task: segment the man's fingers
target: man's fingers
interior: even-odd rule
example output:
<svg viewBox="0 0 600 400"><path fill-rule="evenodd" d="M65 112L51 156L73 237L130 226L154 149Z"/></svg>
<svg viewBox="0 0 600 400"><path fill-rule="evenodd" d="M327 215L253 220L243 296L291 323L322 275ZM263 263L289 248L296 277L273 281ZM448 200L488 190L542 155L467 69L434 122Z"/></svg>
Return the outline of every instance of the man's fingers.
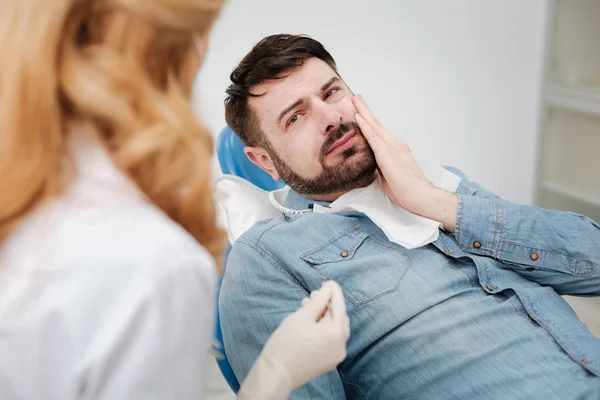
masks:
<svg viewBox="0 0 600 400"><path fill-rule="evenodd" d="M375 152L375 149L379 144L380 139L377 133L361 114L356 114L355 117L357 123L363 135L369 144Z"/></svg>
<svg viewBox="0 0 600 400"><path fill-rule="evenodd" d="M381 148L388 146L393 141L394 137L389 131L387 131L375 117L373 113L360 94L353 97L353 103L357 111L355 118L365 137L371 146Z"/></svg>
<svg viewBox="0 0 600 400"><path fill-rule="evenodd" d="M372 111L362 96L363 95L355 95L352 99L354 105L359 114L374 128L379 124Z"/></svg>

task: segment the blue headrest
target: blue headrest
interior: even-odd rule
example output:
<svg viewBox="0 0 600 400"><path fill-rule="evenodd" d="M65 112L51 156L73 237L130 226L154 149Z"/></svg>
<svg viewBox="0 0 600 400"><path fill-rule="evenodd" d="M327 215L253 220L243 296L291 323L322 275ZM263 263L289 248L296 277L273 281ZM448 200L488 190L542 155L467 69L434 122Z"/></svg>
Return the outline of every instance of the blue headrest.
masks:
<svg viewBox="0 0 600 400"><path fill-rule="evenodd" d="M220 166L223 173L235 175L245 179L264 190L270 191L282 188L286 185L282 180L278 181L274 181L268 174L249 160L244 151L245 146L231 128L227 126L220 132L217 142L217 153Z"/></svg>
<svg viewBox="0 0 600 400"><path fill-rule="evenodd" d="M244 145L239 138L227 125L220 133L217 139L217 154L222 173L235 175L245 179L264 190L269 191L275 190L281 188L285 185L283 181L275 181L265 172L249 160L244 152ZM213 344L213 350L218 366L222 373L226 381L236 394L240 386L229 362L224 346L220 322L220 318L217 306L217 315L215 331L215 340ZM225 255L225 259L227 258L228 250Z"/></svg>

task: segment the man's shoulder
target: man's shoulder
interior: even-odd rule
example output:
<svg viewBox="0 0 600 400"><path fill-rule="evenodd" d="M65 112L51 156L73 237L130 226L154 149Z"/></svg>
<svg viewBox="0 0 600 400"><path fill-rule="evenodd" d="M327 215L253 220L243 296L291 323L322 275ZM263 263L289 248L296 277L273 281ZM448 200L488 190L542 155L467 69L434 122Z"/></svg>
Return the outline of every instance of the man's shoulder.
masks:
<svg viewBox="0 0 600 400"><path fill-rule="evenodd" d="M357 218L336 214L307 213L302 215L289 215L277 217L271 220L259 222L241 236L233 246L230 255L230 262L240 268L256 270L257 265L270 265L265 271L272 267L296 276L297 266L301 270L304 263L303 256L323 247L327 243L332 243L349 232L354 232L358 223Z"/></svg>
<svg viewBox="0 0 600 400"><path fill-rule="evenodd" d="M224 280L221 289L221 305L229 307L242 301L238 296L239 293L262 292L267 284L271 289L278 287L284 288L286 286L279 286L284 282L296 286L298 285L298 276L297 265L302 261L299 255L303 254L303 250L310 245L303 237L305 237L303 217L281 215L272 219L257 222L237 239L227 257ZM278 285L269 285L269 283L278 282ZM243 291L238 290L244 287Z"/></svg>
<svg viewBox="0 0 600 400"><path fill-rule="evenodd" d="M248 244L255 244L259 243L268 232L278 227L286 222L286 218L283 214L274 218L257 222L248 230L245 232L236 240L236 244L240 242Z"/></svg>
<svg viewBox="0 0 600 400"><path fill-rule="evenodd" d="M248 230L241 235L235 242L228 256L229 261L228 266L232 259L236 265L235 269L244 268L256 268L256 263L269 262L274 262L270 254L277 253L277 248L285 248L291 234L292 236L294 228L287 224L286 216L282 215L274 218L257 222Z"/></svg>
<svg viewBox="0 0 600 400"><path fill-rule="evenodd" d="M323 243L336 236L341 232L346 230L356 222L351 218L336 214L311 213L299 215L282 215L272 219L256 223L253 227L240 236L234 245L234 249L245 252L250 251L268 252L273 254L294 255Z"/></svg>

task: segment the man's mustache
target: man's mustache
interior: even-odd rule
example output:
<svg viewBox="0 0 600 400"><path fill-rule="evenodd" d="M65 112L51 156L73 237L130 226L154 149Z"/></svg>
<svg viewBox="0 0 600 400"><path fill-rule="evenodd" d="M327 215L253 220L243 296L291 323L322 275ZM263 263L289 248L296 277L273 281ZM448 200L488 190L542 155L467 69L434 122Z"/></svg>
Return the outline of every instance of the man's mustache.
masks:
<svg viewBox="0 0 600 400"><path fill-rule="evenodd" d="M360 128L356 122L352 121L351 122L343 123L337 128L331 131L330 132L326 140L323 144L321 150L321 156L322 158L328 153L335 142L341 138L347 133L353 130L358 134L362 134Z"/></svg>

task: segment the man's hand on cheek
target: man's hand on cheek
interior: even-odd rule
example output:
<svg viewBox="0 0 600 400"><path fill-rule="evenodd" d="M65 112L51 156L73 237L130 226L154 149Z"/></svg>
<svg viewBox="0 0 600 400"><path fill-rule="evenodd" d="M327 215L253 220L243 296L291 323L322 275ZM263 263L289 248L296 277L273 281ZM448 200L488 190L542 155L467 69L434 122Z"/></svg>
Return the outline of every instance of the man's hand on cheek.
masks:
<svg viewBox="0 0 600 400"><path fill-rule="evenodd" d="M446 230L453 232L455 227L458 199L456 195L435 187L427 179L419 167L407 143L391 134L374 116L368 105L361 96L357 95L352 99L357 112L355 118L365 138L374 152L386 193L391 200L399 206L412 213L441 222Z"/></svg>

